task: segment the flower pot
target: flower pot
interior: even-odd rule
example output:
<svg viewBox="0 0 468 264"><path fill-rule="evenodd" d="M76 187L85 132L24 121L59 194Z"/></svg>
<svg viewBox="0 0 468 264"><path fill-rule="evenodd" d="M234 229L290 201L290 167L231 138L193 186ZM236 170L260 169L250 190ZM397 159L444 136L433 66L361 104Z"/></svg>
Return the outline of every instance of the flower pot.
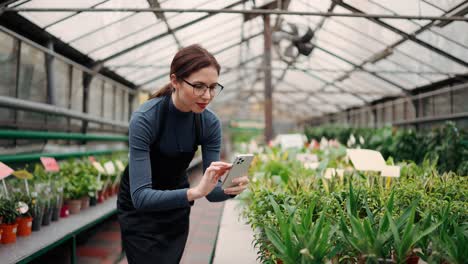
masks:
<svg viewBox="0 0 468 264"><path fill-rule="evenodd" d="M406 259L406 263L409 264L417 264L419 261L419 256L415 255L417 254L413 254L409 256Z"/></svg>
<svg viewBox="0 0 468 264"><path fill-rule="evenodd" d="M1 224L0 227L3 230L2 235L1 243L5 244L14 243L16 242L17 224L15 223L13 224Z"/></svg>
<svg viewBox="0 0 468 264"><path fill-rule="evenodd" d="M103 190L102 190L98 192L98 203L101 203L105 201L107 197L106 192Z"/></svg>
<svg viewBox="0 0 468 264"><path fill-rule="evenodd" d="M54 206L53 208L52 217L52 221L58 221L60 216L61 211L61 207Z"/></svg>
<svg viewBox="0 0 468 264"><path fill-rule="evenodd" d="M42 220L42 225L46 226L50 224L52 217L53 209L50 207L46 207L46 209L44 211L44 215Z"/></svg>
<svg viewBox="0 0 468 264"><path fill-rule="evenodd" d="M19 236L28 236L31 234L32 230L32 226L33 218L29 216L27 217L18 217L17 220L18 227L17 234Z"/></svg>
<svg viewBox="0 0 468 264"><path fill-rule="evenodd" d="M106 189L106 192L107 198L113 195L113 188L110 184Z"/></svg>
<svg viewBox="0 0 468 264"><path fill-rule="evenodd" d="M45 211L44 209L40 209L38 213L37 211L37 214L33 215L32 227L32 231L39 231L41 227L43 219L43 218Z"/></svg>
<svg viewBox="0 0 468 264"><path fill-rule="evenodd" d="M67 202L70 214L78 214L80 212L82 201L80 200L68 200Z"/></svg>
<svg viewBox="0 0 468 264"><path fill-rule="evenodd" d="M81 210L83 210L87 208L89 208L90 204L90 200L89 196L85 196L81 198Z"/></svg>
<svg viewBox="0 0 468 264"><path fill-rule="evenodd" d="M60 209L60 217L64 218L69 216L69 209L67 204L63 204L61 208Z"/></svg>
<svg viewBox="0 0 468 264"><path fill-rule="evenodd" d="M97 203L97 199L94 195L93 197L90 197L90 206L95 206Z"/></svg>
<svg viewBox="0 0 468 264"><path fill-rule="evenodd" d="M0 240L1 242L2 238L3 229L0 228ZM1 225L1 224L0 223L0 225Z"/></svg>

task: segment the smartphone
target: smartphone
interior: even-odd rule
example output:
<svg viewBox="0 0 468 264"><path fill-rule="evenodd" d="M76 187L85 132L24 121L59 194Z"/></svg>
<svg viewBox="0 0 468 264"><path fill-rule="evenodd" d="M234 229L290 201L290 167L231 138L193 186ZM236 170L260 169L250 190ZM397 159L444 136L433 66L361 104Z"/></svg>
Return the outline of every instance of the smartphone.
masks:
<svg viewBox="0 0 468 264"><path fill-rule="evenodd" d="M224 179L222 186L222 189L224 189L232 187L237 185L238 184L232 183L232 180L238 177L247 176L250 165L253 160L254 156L253 154L238 154L232 163L232 167L229 171Z"/></svg>

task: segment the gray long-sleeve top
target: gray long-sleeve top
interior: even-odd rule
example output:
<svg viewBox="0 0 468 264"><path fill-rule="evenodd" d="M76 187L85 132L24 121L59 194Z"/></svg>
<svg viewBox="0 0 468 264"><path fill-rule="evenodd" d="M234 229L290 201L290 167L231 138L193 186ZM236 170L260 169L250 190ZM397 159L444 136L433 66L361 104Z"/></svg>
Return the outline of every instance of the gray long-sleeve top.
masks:
<svg viewBox="0 0 468 264"><path fill-rule="evenodd" d="M156 98L147 101L138 108L132 115L129 126L129 178L132 201L136 209L151 210L167 210L186 207L190 206L187 196L188 188L173 190L152 190L152 182L150 156L150 146L155 142L159 125L158 114L162 105L163 98ZM188 152L193 150L195 135L194 112L182 112L175 107L171 98L168 109L165 128L160 136L160 152L170 155L178 151ZM207 109L201 113L201 138L203 166L203 172L208 168L212 161L220 161L220 151L222 136L221 126L218 118L211 110ZM206 198L212 202L223 201L232 197L225 194L221 187L221 181Z"/></svg>

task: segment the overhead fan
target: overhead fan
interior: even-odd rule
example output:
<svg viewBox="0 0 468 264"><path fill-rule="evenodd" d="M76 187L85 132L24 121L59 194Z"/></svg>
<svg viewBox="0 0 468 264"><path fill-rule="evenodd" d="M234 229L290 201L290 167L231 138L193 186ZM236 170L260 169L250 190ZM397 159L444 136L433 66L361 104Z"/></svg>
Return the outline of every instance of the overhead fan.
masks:
<svg viewBox="0 0 468 264"><path fill-rule="evenodd" d="M296 24L290 23L281 23L281 26L277 27L272 34L272 41L275 49L279 57L283 60L288 63L293 63L300 55L307 56L313 51L314 47L312 40L314 36L314 31L310 27L306 26L302 26L298 27Z"/></svg>

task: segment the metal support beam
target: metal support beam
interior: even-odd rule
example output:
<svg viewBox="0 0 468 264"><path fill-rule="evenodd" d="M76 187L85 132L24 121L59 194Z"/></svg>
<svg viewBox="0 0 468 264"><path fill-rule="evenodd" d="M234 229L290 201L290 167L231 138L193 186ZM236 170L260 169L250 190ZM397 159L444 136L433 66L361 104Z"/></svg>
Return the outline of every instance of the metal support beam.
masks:
<svg viewBox="0 0 468 264"><path fill-rule="evenodd" d="M160 19L164 22L167 28L167 32L171 34L173 36L174 40L180 50L182 47L182 45L179 40L170 26L165 15L165 13L160 13L154 12L155 16ZM147 0L151 8L160 8L160 4L158 0Z"/></svg>
<svg viewBox="0 0 468 264"><path fill-rule="evenodd" d="M468 18L463 16L453 16L449 17L431 16L407 15L370 14L364 13L341 13L319 12L296 11L276 10L265 10L261 9L243 10L237 10L233 9L229 6L221 9L203 9L199 8L195 9L167 8L5 8L4 12L146 12L169 13L199 13L218 14L222 13L231 14L260 15L287 15L310 16L333 17L355 17L375 19L393 19L416 20L457 21L468 21ZM339 4L343 1L336 1Z"/></svg>
<svg viewBox="0 0 468 264"><path fill-rule="evenodd" d="M47 103L53 105L55 105L56 100L55 95L55 72L53 68L54 60L54 56L53 56L48 53L44 55L46 55L45 62L46 77L47 81L46 80L47 88ZM54 48L53 42L51 41L50 40L47 44L49 49L53 52Z"/></svg>
<svg viewBox="0 0 468 264"><path fill-rule="evenodd" d="M65 108L55 106L47 104L29 101L11 97L4 96L0 96L0 106L2 107L11 108L19 110L32 111L47 114L67 117L103 124L110 125L122 128L128 128L128 123L120 122L118 121L108 120L101 118L95 117L91 115L75 111Z"/></svg>
<svg viewBox="0 0 468 264"><path fill-rule="evenodd" d="M273 91L272 86L271 60L272 32L270 22L270 15L263 15L264 25L264 59L263 61L265 65L264 76L265 91L264 92L264 101L265 121L265 125L264 136L266 145L273 137L273 126L272 128L273 121L273 117L272 113L273 109L272 92Z"/></svg>

